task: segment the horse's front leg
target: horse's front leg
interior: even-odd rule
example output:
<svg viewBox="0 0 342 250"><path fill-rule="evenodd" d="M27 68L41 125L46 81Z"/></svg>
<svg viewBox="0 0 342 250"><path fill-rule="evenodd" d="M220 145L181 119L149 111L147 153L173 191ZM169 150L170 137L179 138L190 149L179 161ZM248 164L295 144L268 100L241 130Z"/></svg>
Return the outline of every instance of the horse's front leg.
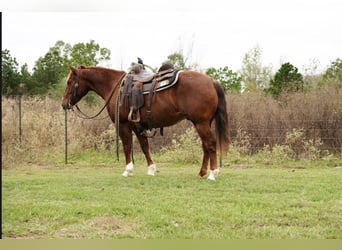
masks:
<svg viewBox="0 0 342 250"><path fill-rule="evenodd" d="M140 134L142 133L136 128L133 129L137 137L142 150L145 156L147 162L148 168L147 174L151 176L154 176L156 171L156 166L153 161L151 157L151 154L149 145L148 138Z"/></svg>
<svg viewBox="0 0 342 250"><path fill-rule="evenodd" d="M130 176L133 174L133 168L134 170L132 159L132 130L127 122L125 123L120 123L119 130L119 134L120 138L121 138L125 156L126 164L125 171L121 175L125 177Z"/></svg>

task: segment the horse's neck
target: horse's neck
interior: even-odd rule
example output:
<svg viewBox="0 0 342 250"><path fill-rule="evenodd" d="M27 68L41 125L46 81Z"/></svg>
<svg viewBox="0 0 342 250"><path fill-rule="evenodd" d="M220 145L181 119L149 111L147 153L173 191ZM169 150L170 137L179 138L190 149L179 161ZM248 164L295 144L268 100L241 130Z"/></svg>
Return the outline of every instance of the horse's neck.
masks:
<svg viewBox="0 0 342 250"><path fill-rule="evenodd" d="M116 71L108 71L106 72L100 72L97 74L88 74L86 77L90 80L92 87L93 91L94 91L105 100L107 100L110 96L111 95L113 90L116 89L116 85L121 83L119 83L120 78L124 72ZM103 74L99 77L98 74Z"/></svg>

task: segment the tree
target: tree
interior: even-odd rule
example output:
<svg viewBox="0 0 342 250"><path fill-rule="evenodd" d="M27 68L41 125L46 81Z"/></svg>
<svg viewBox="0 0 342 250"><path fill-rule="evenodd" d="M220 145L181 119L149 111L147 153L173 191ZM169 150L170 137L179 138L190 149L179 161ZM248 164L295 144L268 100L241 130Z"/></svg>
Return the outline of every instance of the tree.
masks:
<svg viewBox="0 0 342 250"><path fill-rule="evenodd" d="M236 92L240 93L241 91L241 86L242 78L240 74L229 69L227 65L225 67L216 69L212 67L212 68L207 69L206 74L212 77L220 82L226 92Z"/></svg>
<svg viewBox="0 0 342 250"><path fill-rule="evenodd" d="M245 91L253 92L264 89L268 87L268 83L271 77L271 68L262 66L261 60L262 50L260 46L255 46L254 48L244 55L242 68L241 71L242 80L244 83L244 87Z"/></svg>
<svg viewBox="0 0 342 250"><path fill-rule="evenodd" d="M20 83L24 85L21 86L21 93L19 94L26 94L30 93L30 86L32 86L32 76L28 70L28 65L25 63L22 67L21 65L20 74L21 78Z"/></svg>
<svg viewBox="0 0 342 250"><path fill-rule="evenodd" d="M2 94L5 95L11 95L18 94L19 89L19 85L21 82L21 78L19 70L19 65L15 58L12 57L9 50L6 49L2 51L1 56L2 60L1 69L2 73L1 77L2 83Z"/></svg>
<svg viewBox="0 0 342 250"><path fill-rule="evenodd" d="M342 87L342 59L338 58L335 61L331 62L331 64L327 69L323 75L323 77L324 83L336 86L337 87Z"/></svg>
<svg viewBox="0 0 342 250"><path fill-rule="evenodd" d="M33 80L32 84L30 87L30 92L34 94L45 94L49 89L54 87L58 83L61 78L67 74L68 70L68 58L64 51L65 43L61 41L57 41L55 46L51 47L48 52L44 56L39 58L35 63L34 72L32 76Z"/></svg>
<svg viewBox="0 0 342 250"><path fill-rule="evenodd" d="M180 52L175 52L171 54L167 57L167 60L163 62L163 64L168 63L174 64L175 68L185 70L190 69L186 67L186 60L184 58L183 54Z"/></svg>
<svg viewBox="0 0 342 250"><path fill-rule="evenodd" d="M105 48L101 48L100 45L93 40L90 40L90 42L83 44L85 43L78 43L74 45L71 49L70 54L70 63L74 65L78 65L95 66L99 64L102 61L110 60L110 55L111 53L109 49Z"/></svg>
<svg viewBox="0 0 342 250"><path fill-rule="evenodd" d="M4 95L18 94L23 88L19 89L19 84L24 83L26 92L30 94L45 94L50 90L56 88L67 75L69 71L68 65L78 65L95 66L103 61L110 60L110 50L106 48L103 48L93 40L87 43L78 43L73 46L62 41L57 41L54 46L50 48L46 54L38 59L35 63L32 76L29 72L26 63L20 69L16 59L11 57L9 50L2 51L2 91Z"/></svg>
<svg viewBox="0 0 342 250"><path fill-rule="evenodd" d="M193 46L193 42L186 56L185 54L184 56L183 49L179 49L178 51L171 54L166 58L168 59L161 64L164 64L169 63L174 65L176 69L189 70L191 69L194 70L198 69L198 64L194 62L191 62L192 52Z"/></svg>
<svg viewBox="0 0 342 250"><path fill-rule="evenodd" d="M73 46L62 41L57 41L55 45L49 49L47 53L36 61L34 69L32 85L30 89L32 93L39 94L45 94L49 89L53 88L65 77L66 77L69 71L68 65L79 65L94 66L98 65L101 61L110 60L110 50L106 48L103 48L92 39L89 43L78 43Z"/></svg>
<svg viewBox="0 0 342 250"><path fill-rule="evenodd" d="M291 64L289 63L284 63L286 64L282 64L280 68L276 73L273 79L271 79L269 88L265 90L267 91L266 92L271 94L275 97L277 97L282 93L286 92L289 93L293 92L302 91L304 88L304 83L302 74L298 72L298 69Z"/></svg>

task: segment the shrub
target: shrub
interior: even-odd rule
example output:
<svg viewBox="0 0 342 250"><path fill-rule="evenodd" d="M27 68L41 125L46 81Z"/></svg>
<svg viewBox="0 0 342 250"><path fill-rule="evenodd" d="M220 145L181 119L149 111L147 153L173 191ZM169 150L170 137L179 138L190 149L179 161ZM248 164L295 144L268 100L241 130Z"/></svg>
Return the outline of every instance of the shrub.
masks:
<svg viewBox="0 0 342 250"><path fill-rule="evenodd" d="M160 153L162 154L162 158L167 161L177 162L184 163L195 163L197 164L201 162L202 158L202 154L201 141L194 128L187 128L184 134L179 135L175 135L171 145L161 148Z"/></svg>
<svg viewBox="0 0 342 250"><path fill-rule="evenodd" d="M325 158L332 153L339 157L341 156L342 134L342 108L341 89L327 88L318 92L304 93L296 93L289 96L284 96L285 102L257 94L229 94L227 98L227 106L229 114L230 131L232 144L228 153L228 159L235 162L241 162L246 156L263 155L263 161L268 162L281 159L303 159L314 160L322 157ZM24 163L64 162L64 113L59 102L47 97L22 97L22 137L20 143L18 121L19 117L18 104L18 98L10 98L2 97L2 159L3 167L19 166ZM157 135L153 139L149 139L152 153L161 153L162 160L184 163L200 163L203 155L200 140L191 122L185 120L175 125L164 129L164 136ZM69 154L79 154L88 149L109 152L114 150L116 133L114 125L105 112L101 116L106 118L99 120L84 120L78 117L72 112L68 112L68 140ZM87 114L94 114L102 107L103 103L93 106L85 105L79 104ZM134 139L134 152L141 152L137 140Z"/></svg>
<svg viewBox="0 0 342 250"><path fill-rule="evenodd" d="M316 144L320 142L320 149L335 153L341 154L342 136L342 89L327 88L316 92L306 93L294 93L290 95L283 96L277 100L270 97L257 94L230 94L227 98L227 103L229 115L230 131L232 142L239 140L239 131L246 133L250 139L250 150L249 154L254 154L264 147L264 145L268 145L272 148L276 145L284 145L286 142L286 135L294 129L302 131L302 136Z"/></svg>
<svg viewBox="0 0 342 250"><path fill-rule="evenodd" d="M251 139L247 132L242 130L241 128L238 128L236 134L237 132L235 139L232 144L232 146L236 149L239 154L245 156L250 154L251 150Z"/></svg>

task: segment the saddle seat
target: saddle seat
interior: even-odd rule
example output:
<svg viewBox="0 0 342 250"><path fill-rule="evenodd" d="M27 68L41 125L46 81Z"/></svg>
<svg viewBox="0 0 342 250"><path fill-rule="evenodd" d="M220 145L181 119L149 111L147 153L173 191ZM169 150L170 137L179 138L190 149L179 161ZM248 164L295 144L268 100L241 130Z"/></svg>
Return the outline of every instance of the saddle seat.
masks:
<svg viewBox="0 0 342 250"><path fill-rule="evenodd" d="M158 72L154 73L144 69L141 64L134 65L129 74L130 78L129 82L133 85L137 82L142 83L143 94L148 94L153 87L155 91L160 91L172 86L177 82L178 78L179 70L174 69L173 65L169 64L165 64L159 68ZM152 84L153 81L155 81L155 85Z"/></svg>
<svg viewBox="0 0 342 250"><path fill-rule="evenodd" d="M133 81L138 81L143 83L147 83L152 82L152 81L154 78L156 74L146 70L141 70L138 74L134 74L133 77Z"/></svg>

